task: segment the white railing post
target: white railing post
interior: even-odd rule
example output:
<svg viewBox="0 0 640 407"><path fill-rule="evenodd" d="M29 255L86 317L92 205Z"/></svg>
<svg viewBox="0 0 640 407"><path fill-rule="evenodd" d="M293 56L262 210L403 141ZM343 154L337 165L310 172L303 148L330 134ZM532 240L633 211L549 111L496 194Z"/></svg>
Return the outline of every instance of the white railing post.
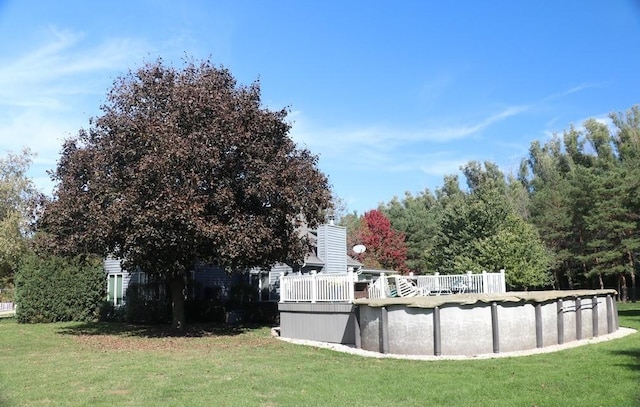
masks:
<svg viewBox="0 0 640 407"><path fill-rule="evenodd" d="M348 299L350 303L353 303L355 299L355 288L356 276L352 269L348 271Z"/></svg>
<svg viewBox="0 0 640 407"><path fill-rule="evenodd" d="M505 269L501 269L500 272L500 287L501 293L505 293L506 291L506 284L505 273Z"/></svg>
<svg viewBox="0 0 640 407"><path fill-rule="evenodd" d="M284 277L284 272L280 272L279 278L280 298L279 302L286 302L286 295L284 294L286 291L284 286L285 282Z"/></svg>
<svg viewBox="0 0 640 407"><path fill-rule="evenodd" d="M482 272L482 284L483 286L482 291L485 295L486 294L489 292L488 282L488 278L487 273L484 269Z"/></svg>
<svg viewBox="0 0 640 407"><path fill-rule="evenodd" d="M439 272L436 272L434 273L435 277L435 290L436 292L440 292L440 279Z"/></svg>
<svg viewBox="0 0 640 407"><path fill-rule="evenodd" d="M318 297L317 292L317 274L315 270L312 270L310 274L311 278L311 303L315 303L316 302Z"/></svg>
<svg viewBox="0 0 640 407"><path fill-rule="evenodd" d="M380 298L386 298L386 290L387 284L386 277L384 272L381 272L379 277L380 285L379 283L380 289Z"/></svg>

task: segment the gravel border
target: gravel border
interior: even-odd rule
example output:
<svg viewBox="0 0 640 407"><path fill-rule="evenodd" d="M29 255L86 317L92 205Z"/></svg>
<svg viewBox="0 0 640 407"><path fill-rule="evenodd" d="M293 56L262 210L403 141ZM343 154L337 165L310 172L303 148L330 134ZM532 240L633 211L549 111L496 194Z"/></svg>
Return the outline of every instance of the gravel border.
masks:
<svg viewBox="0 0 640 407"><path fill-rule="evenodd" d="M352 346L339 344L299 339L285 338L279 336L279 327L272 329L272 335L283 341L295 344L321 348L366 357L382 359L382 358L431 361L446 360L464 360L487 359L524 356L555 352L566 349L613 340L637 333L635 329L621 327L614 333L587 339L573 341L560 345L555 345L523 351L519 351L483 354L469 356L463 355L445 355L441 356L427 355L411 355L387 354L359 349Z"/></svg>

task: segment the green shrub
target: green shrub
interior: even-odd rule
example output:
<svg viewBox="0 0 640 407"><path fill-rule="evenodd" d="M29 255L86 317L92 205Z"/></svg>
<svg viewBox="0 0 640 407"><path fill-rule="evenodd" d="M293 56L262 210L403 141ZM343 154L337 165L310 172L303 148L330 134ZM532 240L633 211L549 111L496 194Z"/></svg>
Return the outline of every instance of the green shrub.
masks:
<svg viewBox="0 0 640 407"><path fill-rule="evenodd" d="M29 323L65 321L93 321L99 318L102 305L106 295L106 279L101 259L82 257L69 258L55 257L41 258L32 254L26 257L15 276L16 290L16 317L19 322Z"/></svg>
<svg viewBox="0 0 640 407"><path fill-rule="evenodd" d="M112 301L105 300L100 304L99 316L99 320L103 322L125 322L125 308L122 306L115 307Z"/></svg>
<svg viewBox="0 0 640 407"><path fill-rule="evenodd" d="M277 302L250 302L243 305L242 309L244 313L244 322L267 325L272 325L277 324L279 315Z"/></svg>
<svg viewBox="0 0 640 407"><path fill-rule="evenodd" d="M13 287L9 288L0 288L0 302L14 302L15 300L15 291Z"/></svg>
<svg viewBox="0 0 640 407"><path fill-rule="evenodd" d="M229 298L226 305L231 309L240 309L245 304L257 301L258 297L258 292L257 288L250 285L246 283L240 283L233 285L230 289L229 294Z"/></svg>
<svg viewBox="0 0 640 407"><path fill-rule="evenodd" d="M164 282L152 280L146 283L132 283L128 286L125 297L126 299L125 304L121 307L124 314L124 321L132 323L145 323L154 324L171 322L171 302L168 293L169 291Z"/></svg>
<svg viewBox="0 0 640 407"><path fill-rule="evenodd" d="M225 308L220 301L197 299L199 300L190 299L185 302L185 310L186 318L188 323L223 323L225 320Z"/></svg>

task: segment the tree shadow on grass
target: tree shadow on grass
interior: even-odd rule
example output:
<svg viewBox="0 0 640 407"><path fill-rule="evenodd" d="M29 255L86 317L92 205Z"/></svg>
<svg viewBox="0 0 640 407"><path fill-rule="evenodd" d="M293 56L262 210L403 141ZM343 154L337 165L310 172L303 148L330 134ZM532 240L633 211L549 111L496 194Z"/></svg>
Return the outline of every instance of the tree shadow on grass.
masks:
<svg viewBox="0 0 640 407"><path fill-rule="evenodd" d="M636 371L640 371L640 349L627 349L623 350L619 350L613 351L611 353L617 356L624 356L633 359L633 361L629 363L621 364L620 367L625 367L631 370Z"/></svg>
<svg viewBox="0 0 640 407"><path fill-rule="evenodd" d="M618 315L627 318L635 320L640 321L640 309L627 309L625 310L618 310Z"/></svg>
<svg viewBox="0 0 640 407"><path fill-rule="evenodd" d="M632 362L620 365L634 371L640 371L640 345L634 349L621 349L612 351L611 353L617 356L624 356L633 360ZM626 309L618 310L618 315L619 319L623 319L625 321L624 326L636 329L640 329L640 308L635 308L633 309Z"/></svg>
<svg viewBox="0 0 640 407"><path fill-rule="evenodd" d="M254 330L263 328L263 325L236 325L205 323L193 324L189 324L182 330L177 330L173 329L168 325L143 325L114 322L87 322L64 327L58 330L58 334L64 335L81 336L90 336L105 335L125 337L153 338L176 337L197 337L220 336L236 336Z"/></svg>

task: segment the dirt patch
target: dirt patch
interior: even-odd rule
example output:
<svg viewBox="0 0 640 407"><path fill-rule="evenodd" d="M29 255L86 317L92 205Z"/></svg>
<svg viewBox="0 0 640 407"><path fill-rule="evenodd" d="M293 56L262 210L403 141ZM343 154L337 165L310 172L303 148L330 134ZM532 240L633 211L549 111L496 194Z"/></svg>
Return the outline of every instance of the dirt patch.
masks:
<svg viewBox="0 0 640 407"><path fill-rule="evenodd" d="M271 345L278 342L269 337L264 337L252 335L243 335L231 337L227 336L217 337L218 336L196 337L166 337L162 338L132 337L105 334L107 335L77 335L72 338L81 348L93 349L106 352L113 351L171 351L194 350L213 349L228 349L242 347L259 347Z"/></svg>

